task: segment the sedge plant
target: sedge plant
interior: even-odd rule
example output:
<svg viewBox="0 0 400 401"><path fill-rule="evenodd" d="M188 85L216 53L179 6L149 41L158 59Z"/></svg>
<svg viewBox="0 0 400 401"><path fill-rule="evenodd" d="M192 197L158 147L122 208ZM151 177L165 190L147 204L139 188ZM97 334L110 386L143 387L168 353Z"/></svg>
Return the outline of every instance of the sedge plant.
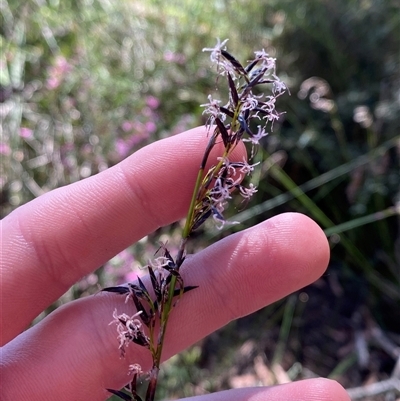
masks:
<svg viewBox="0 0 400 401"><path fill-rule="evenodd" d="M175 257L169 251L166 244L161 244L158 256L146 266L150 275L151 288L147 287L141 279L123 286L105 288L103 291L112 292L125 296L127 302L132 302L138 311L133 315L123 314L114 311L112 323L116 323L121 356L125 356L125 348L132 342L148 349L152 357L152 366L149 372L142 372L141 366L134 364L130 365L131 380L125 389L129 392L110 389L108 391L126 401L142 401L143 399L137 392L137 381L142 374L148 381L147 389L144 401L154 401L160 367L165 336L170 315L177 300L190 290L194 290L197 286L185 286L180 271L186 256L186 246L191 234L201 226L211 217L220 229L229 222L225 219L224 212L235 191L246 201L258 190L251 182L247 187L243 183L243 179L252 173L257 164L249 164L247 160L231 161L231 154L240 141L251 143L251 158L260 140L268 134L268 130L272 130L273 124L280 116L275 107L276 99L286 91L286 86L276 75L275 59L271 57L263 50L255 52L253 59L244 66L226 50L226 40L218 42L215 47L202 49L210 54L210 59L217 67L217 75L227 82L228 98L225 103L208 95L208 103L200 105L205 108L203 114L208 115L207 126L209 139L202 158L181 238L179 249ZM218 142L223 142L223 153L206 172L206 165L211 151ZM268 91L265 95L257 89L264 85Z"/></svg>

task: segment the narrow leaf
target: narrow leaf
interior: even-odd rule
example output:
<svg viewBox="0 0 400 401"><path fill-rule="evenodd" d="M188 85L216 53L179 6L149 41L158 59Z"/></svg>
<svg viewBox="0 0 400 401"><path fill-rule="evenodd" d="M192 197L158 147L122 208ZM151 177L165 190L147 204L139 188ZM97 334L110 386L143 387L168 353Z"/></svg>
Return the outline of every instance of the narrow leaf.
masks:
<svg viewBox="0 0 400 401"><path fill-rule="evenodd" d="M162 267L169 271L176 269L177 267L175 262L169 251L164 247L164 258L165 256L168 260L167 265Z"/></svg>
<svg viewBox="0 0 400 401"><path fill-rule="evenodd" d="M137 390L137 376L135 373L131 383L131 391L134 401L142 401L142 398L138 395Z"/></svg>
<svg viewBox="0 0 400 401"><path fill-rule="evenodd" d="M143 305L137 296L133 291L132 294L132 298L139 313L140 310L141 314L139 316L140 318L147 327L149 326L151 320L151 316L149 316Z"/></svg>
<svg viewBox="0 0 400 401"><path fill-rule="evenodd" d="M126 401L133 401L132 397L125 393L124 392L111 389L109 389L107 388L106 390L111 393L117 396L123 400Z"/></svg>
<svg viewBox="0 0 400 401"><path fill-rule="evenodd" d="M254 136L254 134L250 129L245 119L242 115L239 115L238 120L240 125L242 129L252 137Z"/></svg>
<svg viewBox="0 0 400 401"><path fill-rule="evenodd" d="M141 346L143 346L147 348L150 348L150 339L140 331L136 334L136 337L132 337L131 340L133 342Z"/></svg>
<svg viewBox="0 0 400 401"><path fill-rule="evenodd" d="M147 298L149 294L147 289L143 282L140 278L141 277L137 277L141 291L146 295L146 299Z"/></svg>
<svg viewBox="0 0 400 401"><path fill-rule="evenodd" d="M194 289L198 288L198 286L185 286L183 289L183 293L185 293ZM174 296L175 296L179 295L181 290L179 289L175 289L174 292Z"/></svg>
<svg viewBox="0 0 400 401"><path fill-rule="evenodd" d="M229 141L229 136L228 132L225 127L221 120L218 118L216 118L215 121L218 128L221 134L223 142L225 147L227 147L230 142Z"/></svg>
<svg viewBox="0 0 400 401"><path fill-rule="evenodd" d="M239 61L234 58L231 54L224 50L221 50L221 54L228 60L236 71L241 75L246 75L246 71L245 70Z"/></svg>
<svg viewBox="0 0 400 401"><path fill-rule="evenodd" d="M249 64L245 67L245 71L248 73L258 64L260 60L256 58L257 59L255 59Z"/></svg>
<svg viewBox="0 0 400 401"><path fill-rule="evenodd" d="M243 90L240 95L240 100L244 100L252 89L252 88L258 84L260 84L260 81L264 75L265 71L265 69L262 69L260 73L253 78L247 85L242 86Z"/></svg>
<svg viewBox="0 0 400 401"><path fill-rule="evenodd" d="M264 69L250 81L246 87L244 93L248 94L251 88L252 88L260 82L259 82L264 75L265 71L265 69ZM243 97L243 93L241 97L242 99Z"/></svg>
<svg viewBox="0 0 400 401"><path fill-rule="evenodd" d="M101 291L108 292L116 293L121 294L125 294L129 292L129 289L125 287L120 286L118 287L108 287L101 290Z"/></svg>
<svg viewBox="0 0 400 401"><path fill-rule="evenodd" d="M159 282L158 282L152 267L148 265L148 269L152 284L153 289L155 293L158 302L159 301L161 300L161 293L160 286Z"/></svg>
<svg viewBox="0 0 400 401"><path fill-rule="evenodd" d="M225 114L232 118L234 117L234 113L228 109L224 107L220 106L220 111Z"/></svg>
<svg viewBox="0 0 400 401"><path fill-rule="evenodd" d="M234 83L230 73L227 74L230 91L231 96L234 104L233 103L233 107L237 108L236 107L238 103L239 99L238 95L237 90Z"/></svg>
<svg viewBox="0 0 400 401"><path fill-rule="evenodd" d="M197 217L192 227L192 231L193 231L200 227L211 215L211 209L209 209Z"/></svg>

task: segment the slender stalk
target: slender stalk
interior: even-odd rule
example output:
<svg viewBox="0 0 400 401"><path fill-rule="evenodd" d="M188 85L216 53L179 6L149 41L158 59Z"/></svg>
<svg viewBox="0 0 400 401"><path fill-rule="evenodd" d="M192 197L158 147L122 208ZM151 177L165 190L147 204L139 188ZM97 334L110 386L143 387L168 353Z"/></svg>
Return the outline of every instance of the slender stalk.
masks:
<svg viewBox="0 0 400 401"><path fill-rule="evenodd" d="M160 331L156 349L153 355L153 367L151 371L151 376L146 395L146 401L153 401L154 399L160 368L162 353L166 331L173 304L174 293L177 281L176 276L172 276L167 297L166 303L162 305L162 315L160 325ZM209 154L215 143L216 136L214 133L208 144L200 166L192 195L192 197L182 235L182 242L177 257L176 263L178 270L182 263L185 250L186 241L190 234L192 227L196 203L199 198L199 193L202 183L205 166L207 162ZM218 172L224 162L221 160L217 165L214 172ZM228 154L230 149L225 149L224 156L225 158Z"/></svg>
<svg viewBox="0 0 400 401"><path fill-rule="evenodd" d="M151 375L146 393L146 396L145 400L148 401L153 401L155 397L156 389L158 380L159 370L159 364L157 368L154 363L151 371Z"/></svg>
<svg viewBox="0 0 400 401"><path fill-rule="evenodd" d="M177 280L176 276L172 276L168 293L168 297L166 302L163 306L162 317L161 317L159 338L158 338L156 351L153 355L153 366L151 370L151 375L146 394L146 401L153 401L155 396L156 389L160 368L162 353L166 331L167 326L171 309L172 311L172 304L174 296L174 292Z"/></svg>
<svg viewBox="0 0 400 401"><path fill-rule="evenodd" d="M188 238L190 234L192 222L194 214L195 204L196 206L197 197L201 184L204 172L204 168L200 168L197 177L195 185L193 192L191 201L185 224L182 235L182 239L184 240Z"/></svg>
<svg viewBox="0 0 400 401"><path fill-rule="evenodd" d="M204 194L199 193L203 185L203 190L207 190L211 182L213 177L217 176L225 160L229 155L235 146L229 145L226 146L223 156L219 161L215 167L209 181L204 185L203 180L204 170L211 150L215 144L215 140L218 134L214 133L208 144L199 169L194 188L185 224L183 231L181 244L176 261L178 271L183 261L183 257L185 250L185 246L192 229L196 203L203 198ZM177 280L176 276L172 276L168 292L166 303L162 305L162 312L159 336L156 349L153 355L153 366L151 372L151 376L146 395L146 401L153 401L154 399L160 368L162 353L166 331L169 319L170 313L173 307L173 299Z"/></svg>
<svg viewBox="0 0 400 401"><path fill-rule="evenodd" d="M182 235L182 239L185 240L189 237L191 231L196 202L198 199L198 195L201 185L203 177L204 171L210 152L215 144L216 136L214 132L209 141L201 162L199 170L192 195L191 201Z"/></svg>
<svg viewBox="0 0 400 401"><path fill-rule="evenodd" d="M174 260L166 246L162 243L163 254L148 265L153 293L149 292L144 283L138 278L137 283L129 283L127 287L109 287L106 291L123 294L132 299L138 312L132 316L114 313L114 321L118 326L120 346L121 352L132 341L149 349L153 360L145 401L154 401L167 328L171 311L183 293L197 287L185 286L179 270L184 261L186 244L192 232L197 229L211 216L222 227L226 222L223 214L233 191L237 189L246 200L257 190L251 183L247 188L240 183L242 178L253 171L253 166L244 161L231 161L229 157L245 133L250 137L246 140L251 142L253 147L263 137L267 135L264 128L258 125L258 132L254 135L249 126L250 118L272 122L279 117L274 108L276 98L285 91L285 86L275 75L275 62L264 50L255 52L255 57L245 69L231 54L224 50L225 40L212 49L203 49L212 52L210 59L218 63L219 74L227 77L229 89L229 102L224 106L220 106L221 101L208 97L209 103L201 106L206 107L204 113L209 115L209 126L215 126L204 152L196 178L178 252ZM224 144L223 154L213 166L206 171L206 167L210 154L218 139ZM263 83L274 84L273 96L253 95L253 87ZM133 377L130 400L142 401L136 392L136 376L142 372L140 366L132 365ZM123 394L114 390L109 391L126 399ZM148 337L142 327L143 323L148 329ZM157 319L160 327L155 331Z"/></svg>

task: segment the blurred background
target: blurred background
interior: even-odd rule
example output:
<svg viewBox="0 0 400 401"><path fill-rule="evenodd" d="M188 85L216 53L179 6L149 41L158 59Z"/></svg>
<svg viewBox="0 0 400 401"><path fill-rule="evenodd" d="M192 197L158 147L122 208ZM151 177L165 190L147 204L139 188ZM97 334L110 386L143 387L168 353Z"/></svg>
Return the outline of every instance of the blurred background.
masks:
<svg viewBox="0 0 400 401"><path fill-rule="evenodd" d="M191 243L194 252L235 230L242 229L282 212L297 211L309 215L321 225L329 239L332 253L329 269L318 282L248 317L232 323L165 364L158 399L182 397L241 386L266 385L319 376L334 378L350 389L353 399L390 401L400 396L393 388L394 378L400 379L400 134L400 3L396 0L188 0L184 1L38 0L1 0L0 94L2 127L0 143L1 217L41 194L105 170L146 144L205 123L200 106L215 88L215 72L202 48L215 46L216 38L229 38L228 50L245 64L255 50L264 49L277 59L279 77L288 84L291 94L279 98L277 109L286 113L260 147L255 157L262 167L251 178L260 190L245 209L239 203L230 210L230 219L242 222L221 234L208 225ZM181 222L150 235L124 251L70 289L61 299L38 317L37 321L61 304L98 291L99 287L124 283L145 272L138 268L152 258L159 240L178 245Z"/></svg>

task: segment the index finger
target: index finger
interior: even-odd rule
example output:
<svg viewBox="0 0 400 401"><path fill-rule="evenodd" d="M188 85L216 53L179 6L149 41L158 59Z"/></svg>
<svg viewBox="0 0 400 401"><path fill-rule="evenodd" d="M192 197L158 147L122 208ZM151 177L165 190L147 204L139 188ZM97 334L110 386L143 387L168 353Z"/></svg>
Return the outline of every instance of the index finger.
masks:
<svg viewBox="0 0 400 401"><path fill-rule="evenodd" d="M204 127L199 127L185 133L156 142L140 150L121 163L97 175L51 192L19 208L2 221L3 253L1 268L2 284L1 302L3 309L1 324L3 328L2 343L7 342L27 326L33 318L65 292L72 284L107 261L121 250L161 226L166 225L183 217L188 207L195 179L208 138ZM244 147L240 145L233 156L242 159L245 154ZM209 158L215 160L220 150L217 146Z"/></svg>

